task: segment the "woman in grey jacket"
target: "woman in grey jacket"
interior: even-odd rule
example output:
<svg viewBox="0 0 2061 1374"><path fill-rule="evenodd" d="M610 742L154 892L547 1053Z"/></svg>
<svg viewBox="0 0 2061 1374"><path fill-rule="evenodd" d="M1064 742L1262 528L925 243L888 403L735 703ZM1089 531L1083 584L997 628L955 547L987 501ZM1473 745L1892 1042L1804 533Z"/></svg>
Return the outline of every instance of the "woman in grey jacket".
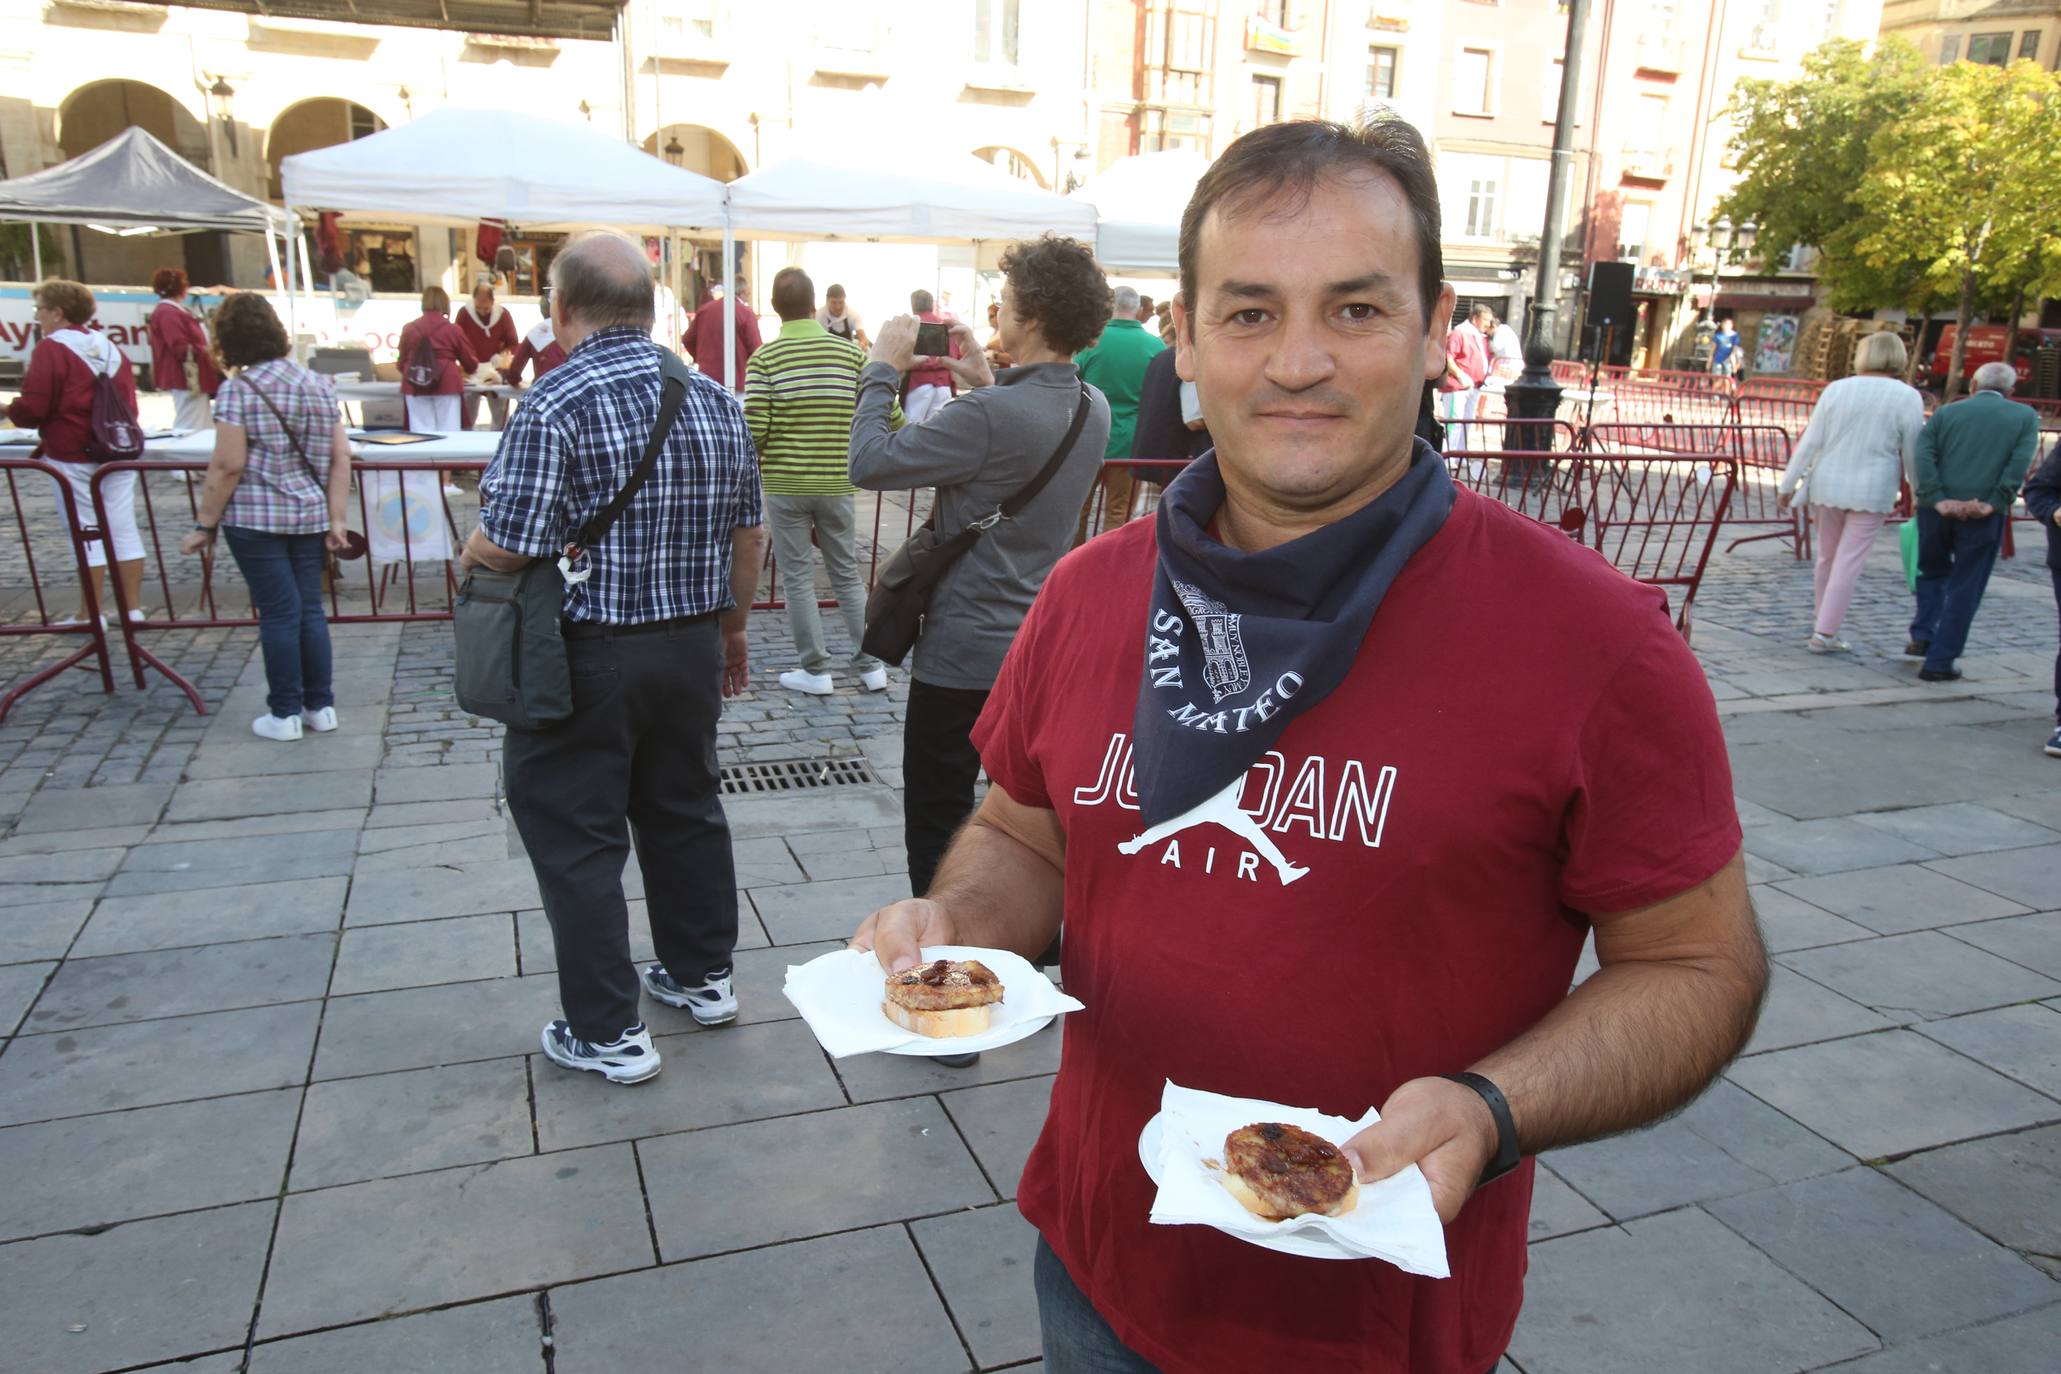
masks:
<svg viewBox="0 0 2061 1374"><path fill-rule="evenodd" d="M1049 235L1007 250L998 329L1003 351L1018 364L994 374L967 324L953 325L962 357L931 360L913 354L917 320L904 314L882 324L861 377L849 456L852 484L879 492L934 486L937 528L951 534L988 515L1035 476L1056 450L1072 423L1083 387L1072 356L1095 341L1110 316L1112 293L1089 248L1071 239ZM904 735L905 835L912 895L924 896L950 838L971 813L980 761L969 736L1038 588L1071 542L1075 519L1098 474L1111 423L1106 398L1089 386L1090 413L1054 478L1016 518L995 524L938 582L915 650ZM921 424L890 430L891 406L905 373L935 360L950 368L962 393Z"/></svg>
<svg viewBox="0 0 2061 1374"><path fill-rule="evenodd" d="M1832 382L1821 395L1780 481L1778 507L1787 512L1801 487L1816 537L1815 624L1805 648L1816 654L1850 649L1838 634L1868 554L1888 514L1894 509L1901 481L1913 480L1915 455L1924 420L1922 397L1901 379L1908 355L1897 334L1877 331L1859 343L1853 376Z"/></svg>

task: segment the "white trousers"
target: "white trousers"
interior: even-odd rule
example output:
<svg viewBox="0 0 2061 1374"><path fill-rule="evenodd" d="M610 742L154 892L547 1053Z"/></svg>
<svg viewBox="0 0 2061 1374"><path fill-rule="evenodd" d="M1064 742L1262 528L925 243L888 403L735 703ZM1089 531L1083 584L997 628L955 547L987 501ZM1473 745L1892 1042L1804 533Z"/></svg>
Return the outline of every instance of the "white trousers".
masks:
<svg viewBox="0 0 2061 1374"><path fill-rule="evenodd" d="M112 474L103 484L108 524L101 538L87 543L87 557L90 566L101 567L107 563L106 543L112 541L116 561L124 562L144 558L144 549L134 514L135 471ZM91 478L101 465L89 462L54 462L74 496L78 528L92 528L97 519L92 500Z"/></svg>
<svg viewBox="0 0 2061 1374"><path fill-rule="evenodd" d="M204 392L173 389L168 392L175 405L174 427L178 432L189 433L213 427L211 401Z"/></svg>
<svg viewBox="0 0 2061 1374"><path fill-rule="evenodd" d="M919 385L910 387L907 399L904 403L904 413L906 424L920 424L942 407L953 395L951 387L934 385Z"/></svg>
<svg viewBox="0 0 2061 1374"><path fill-rule="evenodd" d="M454 393L443 395L418 395L405 397L408 427L411 431L425 433L456 433L462 430L462 394Z"/></svg>

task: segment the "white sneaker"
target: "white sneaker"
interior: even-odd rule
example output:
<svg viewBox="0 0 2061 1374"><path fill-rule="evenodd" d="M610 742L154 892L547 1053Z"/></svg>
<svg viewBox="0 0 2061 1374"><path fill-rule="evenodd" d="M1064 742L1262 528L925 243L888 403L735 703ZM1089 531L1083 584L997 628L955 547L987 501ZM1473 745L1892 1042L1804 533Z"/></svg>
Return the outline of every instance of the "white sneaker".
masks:
<svg viewBox="0 0 2061 1374"><path fill-rule="evenodd" d="M132 623L141 623L147 621L147 612L140 608L133 608L127 612L127 620Z"/></svg>
<svg viewBox="0 0 2061 1374"><path fill-rule="evenodd" d="M306 730L321 733L331 732L337 729L339 724L335 709L331 706L310 711L304 709L299 719Z"/></svg>
<svg viewBox="0 0 2061 1374"><path fill-rule="evenodd" d="M659 1072L662 1064L647 1029L641 1022L627 1029L613 1041L601 1044L584 1041L572 1034L565 1020L554 1020L544 1028L541 1038L543 1053L554 1063L565 1068L597 1072L615 1084L633 1084L648 1080Z"/></svg>
<svg viewBox="0 0 2061 1374"><path fill-rule="evenodd" d="M1815 654L1823 654L1835 652L1847 652L1851 650L1850 643L1836 636L1825 636L1814 633L1805 646L1808 651Z"/></svg>
<svg viewBox="0 0 2061 1374"><path fill-rule="evenodd" d="M884 665L862 673L859 678L865 690L871 692L886 691L888 684L888 673Z"/></svg>
<svg viewBox="0 0 2061 1374"><path fill-rule="evenodd" d="M822 696L832 695L834 688L833 680L829 674L818 674L799 669L781 673L779 683L782 687L807 694Z"/></svg>
<svg viewBox="0 0 2061 1374"><path fill-rule="evenodd" d="M302 720L299 716L279 717L267 713L254 721L252 726L253 732L261 737L277 741L286 742L301 740L303 732Z"/></svg>

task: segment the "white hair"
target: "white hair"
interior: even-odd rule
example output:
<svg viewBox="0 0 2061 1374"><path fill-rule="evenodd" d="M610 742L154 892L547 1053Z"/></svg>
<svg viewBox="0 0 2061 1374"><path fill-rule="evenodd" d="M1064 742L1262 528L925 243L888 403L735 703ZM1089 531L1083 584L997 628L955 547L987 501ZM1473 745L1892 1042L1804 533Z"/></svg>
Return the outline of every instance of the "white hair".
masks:
<svg viewBox="0 0 2061 1374"><path fill-rule="evenodd" d="M1116 317L1135 317L1140 307L1141 301L1140 293L1133 287L1126 285L1118 285L1113 290L1113 312Z"/></svg>
<svg viewBox="0 0 2061 1374"><path fill-rule="evenodd" d="M1975 371L1972 379L1974 391L1992 391L2009 396L2017 381L2017 373L2012 365L1999 361L1984 364Z"/></svg>

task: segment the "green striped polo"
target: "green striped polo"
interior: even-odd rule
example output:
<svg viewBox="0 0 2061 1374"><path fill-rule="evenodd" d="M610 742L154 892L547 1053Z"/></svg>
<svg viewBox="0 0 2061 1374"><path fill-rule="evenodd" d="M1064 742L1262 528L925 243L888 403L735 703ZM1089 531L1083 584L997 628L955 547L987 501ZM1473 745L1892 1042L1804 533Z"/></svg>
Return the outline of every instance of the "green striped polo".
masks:
<svg viewBox="0 0 2061 1374"><path fill-rule="evenodd" d="M858 375L867 358L854 344L830 334L812 318L784 322L777 337L764 343L747 362L744 413L759 455L763 491L779 495L845 495L855 491L848 478L848 454Z"/></svg>

